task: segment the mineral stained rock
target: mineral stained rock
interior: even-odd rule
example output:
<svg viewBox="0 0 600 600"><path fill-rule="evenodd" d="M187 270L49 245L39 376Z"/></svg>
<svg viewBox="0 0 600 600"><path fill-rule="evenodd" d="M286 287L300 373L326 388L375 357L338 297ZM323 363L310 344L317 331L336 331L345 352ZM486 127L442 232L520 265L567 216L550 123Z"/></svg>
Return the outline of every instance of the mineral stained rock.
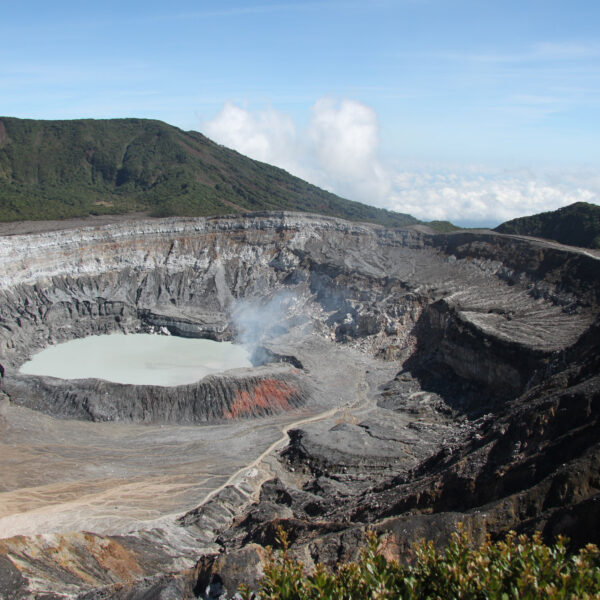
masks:
<svg viewBox="0 0 600 600"><path fill-rule="evenodd" d="M383 533L387 553L404 558L415 539L426 537L443 542L460 521L477 539L511 529L568 534L576 545L599 540L596 526L600 503L600 351L600 261L592 252L485 231L438 235L289 213L267 213L233 218L147 220L0 238L0 360L4 398L0 407L3 481L0 493L0 598L193 598L257 580L265 546L274 542L278 524L288 529L293 551L308 564L353 559L368 527ZM97 380L70 381L21 375L17 368L35 352L50 344L91 334L166 330L175 335L228 339L252 337L260 348L262 366L209 377L193 385L170 388L119 385Z"/></svg>

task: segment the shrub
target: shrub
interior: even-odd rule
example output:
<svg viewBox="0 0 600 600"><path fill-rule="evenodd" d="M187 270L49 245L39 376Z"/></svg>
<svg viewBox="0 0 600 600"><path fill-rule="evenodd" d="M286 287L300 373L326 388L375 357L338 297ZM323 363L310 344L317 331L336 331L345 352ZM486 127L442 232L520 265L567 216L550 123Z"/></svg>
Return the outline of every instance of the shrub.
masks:
<svg viewBox="0 0 600 600"><path fill-rule="evenodd" d="M493 542L489 539L477 549L471 546L469 538L461 529L451 537L449 544L439 551L432 542L422 542L415 547L415 563L407 566L388 560L380 553L376 535L371 532L357 562L340 565L334 572L319 564L312 573L307 573L302 563L290 557L287 536L281 528L278 537L283 550L276 552L271 550L255 597L266 600L334 600L368 598L377 599L424 599L435 600L458 599L473 600L486 599L509 600L546 598L553 599L583 599L600 598L600 553L597 547L590 544L574 555L567 553L567 539L559 537L553 547L543 544L539 534L530 537L511 532L501 541ZM253 595L247 587L239 591L243 598L250 599Z"/></svg>

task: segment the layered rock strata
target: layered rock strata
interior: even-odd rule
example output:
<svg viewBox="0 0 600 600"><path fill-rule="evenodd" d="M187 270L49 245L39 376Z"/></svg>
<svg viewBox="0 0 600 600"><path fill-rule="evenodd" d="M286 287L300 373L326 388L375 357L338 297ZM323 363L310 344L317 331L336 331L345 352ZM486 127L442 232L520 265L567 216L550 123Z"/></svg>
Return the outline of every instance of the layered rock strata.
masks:
<svg viewBox="0 0 600 600"><path fill-rule="evenodd" d="M4 389L13 403L46 413L55 417L96 421L114 421L140 423L206 423L240 418L259 417L300 408L309 398L309 385L295 368L272 368L257 369L254 375L238 375L208 376L193 384L176 386L126 385L98 379L87 379L71 381L48 377L19 375L8 378L4 384Z"/></svg>

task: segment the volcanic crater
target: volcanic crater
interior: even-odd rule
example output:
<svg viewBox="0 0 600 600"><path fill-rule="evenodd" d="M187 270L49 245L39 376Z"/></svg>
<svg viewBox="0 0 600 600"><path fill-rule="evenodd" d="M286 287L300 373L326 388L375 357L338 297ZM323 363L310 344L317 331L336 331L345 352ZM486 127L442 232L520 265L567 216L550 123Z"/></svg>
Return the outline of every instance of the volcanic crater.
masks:
<svg viewBox="0 0 600 600"><path fill-rule="evenodd" d="M293 550L309 564L352 557L368 526L387 534L401 555L419 535L442 540L461 520L477 535L500 534L510 528L569 534L576 542L597 541L587 525L598 513L598 308L600 297L600 262L594 254L552 243L481 231L435 234L291 213L266 213L235 217L136 220L0 237L0 351L1 377L0 596L13 598L192 597L218 572L232 591L239 582L239 563L250 578L278 523L292 531ZM212 375L191 384L170 387L120 384L98 379L67 380L19 373L19 367L40 349L72 339L112 333L149 332L221 340L253 341L256 366Z"/></svg>

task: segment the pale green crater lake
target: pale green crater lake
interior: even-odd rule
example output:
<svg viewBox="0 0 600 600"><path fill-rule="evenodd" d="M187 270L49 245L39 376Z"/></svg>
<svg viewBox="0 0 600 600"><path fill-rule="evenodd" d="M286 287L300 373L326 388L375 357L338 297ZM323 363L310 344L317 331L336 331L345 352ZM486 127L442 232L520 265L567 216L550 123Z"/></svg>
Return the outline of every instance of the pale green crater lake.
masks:
<svg viewBox="0 0 600 600"><path fill-rule="evenodd" d="M192 383L209 374L233 368L251 367L250 356L244 347L228 342L217 342L210 340L146 334L112 334L77 339L44 349L23 365L20 370L24 374L49 376L67 379L94 378L120 383L142 385L174 386Z"/></svg>

